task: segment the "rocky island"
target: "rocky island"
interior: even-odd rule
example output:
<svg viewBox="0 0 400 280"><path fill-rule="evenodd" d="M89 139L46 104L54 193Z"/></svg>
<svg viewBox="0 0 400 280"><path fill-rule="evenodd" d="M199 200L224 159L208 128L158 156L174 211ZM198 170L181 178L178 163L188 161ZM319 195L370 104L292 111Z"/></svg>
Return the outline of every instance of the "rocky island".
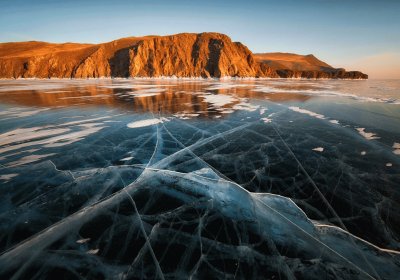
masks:
<svg viewBox="0 0 400 280"><path fill-rule="evenodd" d="M335 68L321 61L312 55L302 55L283 53L273 53L253 54L246 46L239 42L234 42L226 35L218 33L183 33L175 35L163 36L129 37L102 44L90 44L68 43L58 44L34 41L5 43L0 43L0 78L88 78L111 77L158 77L163 76L217 78L228 77L313 78L350 79L367 79L368 75L358 71L347 71L342 68Z"/></svg>

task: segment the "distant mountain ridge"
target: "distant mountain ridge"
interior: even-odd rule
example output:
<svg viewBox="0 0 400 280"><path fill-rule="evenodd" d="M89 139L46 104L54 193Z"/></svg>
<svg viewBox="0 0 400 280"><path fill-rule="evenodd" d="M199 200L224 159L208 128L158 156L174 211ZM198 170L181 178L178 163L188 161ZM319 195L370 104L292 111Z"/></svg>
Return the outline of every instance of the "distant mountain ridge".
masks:
<svg viewBox="0 0 400 280"><path fill-rule="evenodd" d="M0 78L87 78L110 77L156 77L165 76L188 77L214 77L219 78L228 76L233 77L314 78L367 79L369 76L358 71L348 71L334 68L311 55L304 56L295 54L275 53L254 54L242 43L234 42L226 35L218 33L182 33L177 35L163 36L129 37L102 44L87 44L71 43L57 44L33 41L29 42L5 43L0 43Z"/></svg>
<svg viewBox="0 0 400 280"><path fill-rule="evenodd" d="M267 63L271 68L278 69L290 69L296 71L311 71L318 70L322 71L324 70L333 68L333 67L322 61L318 59L312 54L306 55L301 55L290 53L284 53L276 52L274 53L255 53L254 55L257 60L261 62Z"/></svg>

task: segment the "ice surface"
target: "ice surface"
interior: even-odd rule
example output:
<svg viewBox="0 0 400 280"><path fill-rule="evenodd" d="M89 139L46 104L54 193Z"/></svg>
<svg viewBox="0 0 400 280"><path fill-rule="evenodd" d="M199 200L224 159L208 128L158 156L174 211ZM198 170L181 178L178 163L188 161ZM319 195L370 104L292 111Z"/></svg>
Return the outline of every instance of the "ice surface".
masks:
<svg viewBox="0 0 400 280"><path fill-rule="evenodd" d="M0 81L0 279L154 279L396 279L400 273L400 214L400 159L396 151L400 150L400 112L397 104L365 101L321 92L353 92L357 83L362 90L365 81L237 80L115 80L54 80ZM34 115L19 113L37 111Z"/></svg>

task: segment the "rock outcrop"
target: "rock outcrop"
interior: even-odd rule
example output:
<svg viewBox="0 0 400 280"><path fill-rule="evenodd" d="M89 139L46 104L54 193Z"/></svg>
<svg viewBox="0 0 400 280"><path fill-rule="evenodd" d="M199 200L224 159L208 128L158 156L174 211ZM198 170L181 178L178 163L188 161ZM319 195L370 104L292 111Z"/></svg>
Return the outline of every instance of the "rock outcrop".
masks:
<svg viewBox="0 0 400 280"><path fill-rule="evenodd" d="M264 65L276 72L279 77L286 78L297 78L320 79L368 79L368 75L358 71L347 71L342 68L335 68L324 62L318 59L313 55L301 55L289 53L263 53L261 54L254 54L255 58L261 66Z"/></svg>
<svg viewBox="0 0 400 280"><path fill-rule="evenodd" d="M244 45L238 42L233 42L227 35L216 33L203 33L197 34L184 33L168 36L153 36L125 38L102 44L76 44L72 43L54 44L40 42L0 43L0 78L86 78L109 77L153 77L166 76L189 77L272 77L335 78L367 78L367 75L357 72L347 72L343 69L335 69L326 64L325 69L304 69L297 67L283 67L279 64L271 62L271 58L264 54L255 55Z"/></svg>

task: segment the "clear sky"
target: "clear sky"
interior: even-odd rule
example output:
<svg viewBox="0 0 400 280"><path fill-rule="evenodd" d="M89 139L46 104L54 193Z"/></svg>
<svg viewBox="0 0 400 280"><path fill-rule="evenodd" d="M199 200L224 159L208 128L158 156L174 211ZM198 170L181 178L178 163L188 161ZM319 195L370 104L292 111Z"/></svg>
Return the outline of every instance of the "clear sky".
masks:
<svg viewBox="0 0 400 280"><path fill-rule="evenodd" d="M246 45L254 52L292 52L302 54L313 54L335 67L344 67L349 70L360 70L370 74L370 78L400 78L400 0L263 0L229 1L207 0L198 1L158 0L98 0L94 1L74 0L0 0L0 42L33 40L55 42L86 42L91 43L104 42L124 37L156 34L163 35L184 32L200 32L211 31L225 33L235 41L240 41Z"/></svg>

